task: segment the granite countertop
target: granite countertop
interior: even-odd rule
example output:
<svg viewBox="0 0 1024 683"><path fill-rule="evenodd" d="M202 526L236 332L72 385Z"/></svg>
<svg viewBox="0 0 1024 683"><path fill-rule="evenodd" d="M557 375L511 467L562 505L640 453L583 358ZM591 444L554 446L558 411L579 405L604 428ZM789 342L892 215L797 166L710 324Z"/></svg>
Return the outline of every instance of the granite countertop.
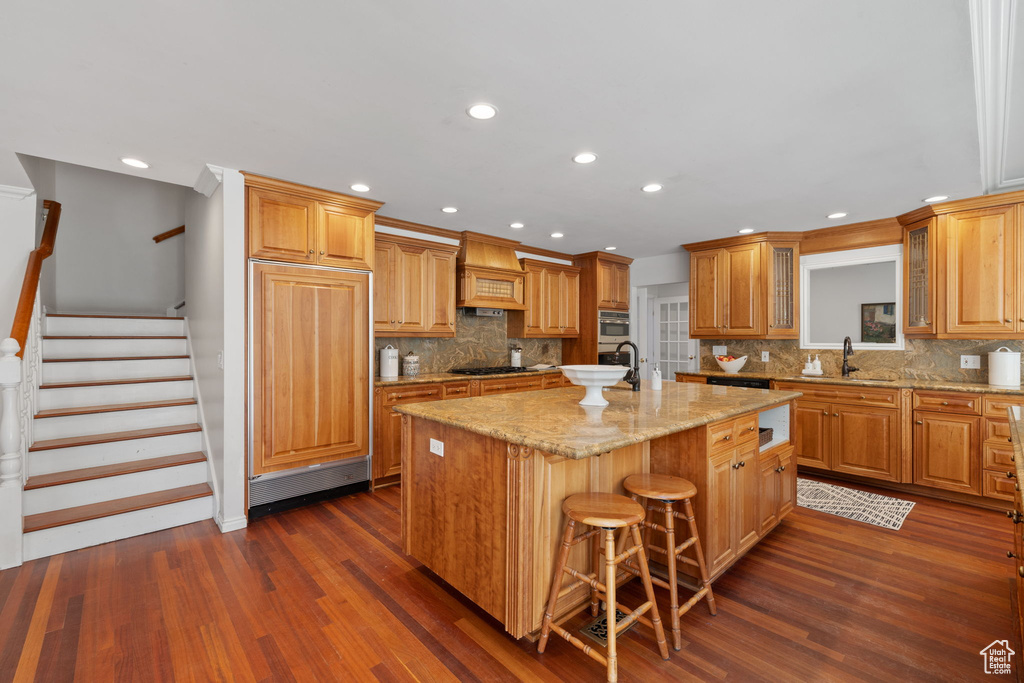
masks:
<svg viewBox="0 0 1024 683"><path fill-rule="evenodd" d="M1024 481L1024 421L1021 417L1021 407L1015 406L1008 409L1009 423L1013 453L1014 467L1016 474L1016 482ZM1017 497L1019 506L1021 494L1018 488Z"/></svg>
<svg viewBox="0 0 1024 683"><path fill-rule="evenodd" d="M677 372L676 376L733 377L752 379L765 379L790 382L804 382L810 384L829 384L891 388L905 388L916 389L1018 395L1024 396L1024 389L1003 387L988 384L959 382L951 380L927 380L907 378L890 380L884 379L859 378L855 375L851 378L795 375L785 375L757 372L726 373L722 371L709 370L696 372Z"/></svg>
<svg viewBox="0 0 1024 683"><path fill-rule="evenodd" d="M439 373L421 374L414 376L400 376L396 378L382 378L378 375L374 379L374 386L378 387L440 382L479 379L491 379L501 377L518 377L562 373L557 367L544 370L527 371L512 373L499 373L483 375L469 375L450 373Z"/></svg>
<svg viewBox="0 0 1024 683"><path fill-rule="evenodd" d="M638 392L615 388L603 392L610 405L603 407L583 407L578 403L585 391L578 387L429 402L397 406L395 411L573 459L581 459L789 401L803 395L796 392L665 382L662 391L653 391L647 385Z"/></svg>

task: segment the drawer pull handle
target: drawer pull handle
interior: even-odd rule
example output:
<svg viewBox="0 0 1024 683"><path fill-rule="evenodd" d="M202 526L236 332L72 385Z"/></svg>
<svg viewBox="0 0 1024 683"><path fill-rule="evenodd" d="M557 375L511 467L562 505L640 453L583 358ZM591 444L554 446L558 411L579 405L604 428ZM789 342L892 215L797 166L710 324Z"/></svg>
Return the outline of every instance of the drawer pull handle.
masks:
<svg viewBox="0 0 1024 683"><path fill-rule="evenodd" d="M918 420L914 422L918 425L923 425L923 421L919 420Z"/></svg>
<svg viewBox="0 0 1024 683"><path fill-rule="evenodd" d="M774 470L778 473L785 471L786 467L787 466L781 466L777 468Z"/></svg>
<svg viewBox="0 0 1024 683"><path fill-rule="evenodd" d="M731 435L726 435L723 437L723 441L727 441L731 440Z"/></svg>
<svg viewBox="0 0 1024 683"><path fill-rule="evenodd" d="M1007 551L1006 554L1007 558L1012 558L1017 557L1016 554L1012 551Z"/></svg>
<svg viewBox="0 0 1024 683"><path fill-rule="evenodd" d="M943 400L942 405L946 406L949 405L948 401L944 401Z"/></svg>
<svg viewBox="0 0 1024 683"><path fill-rule="evenodd" d="M1016 476L1015 472L1011 471L1009 471L1006 473L1006 477L1009 478L1015 478Z"/></svg>

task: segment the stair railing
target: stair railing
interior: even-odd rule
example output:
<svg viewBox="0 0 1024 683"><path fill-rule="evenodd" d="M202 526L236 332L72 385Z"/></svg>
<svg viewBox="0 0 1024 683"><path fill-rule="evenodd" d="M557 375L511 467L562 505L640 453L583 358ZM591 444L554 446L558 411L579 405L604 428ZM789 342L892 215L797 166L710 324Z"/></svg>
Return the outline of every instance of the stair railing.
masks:
<svg viewBox="0 0 1024 683"><path fill-rule="evenodd" d="M24 446L31 443L33 418L37 392L41 378L41 308L38 295L42 262L53 252L61 209L60 203L45 200L45 225L39 247L30 253L10 338L0 341L0 569L21 565L23 556L22 543L23 518L22 493L27 469L24 465ZM26 347L30 351L26 361L23 357Z"/></svg>

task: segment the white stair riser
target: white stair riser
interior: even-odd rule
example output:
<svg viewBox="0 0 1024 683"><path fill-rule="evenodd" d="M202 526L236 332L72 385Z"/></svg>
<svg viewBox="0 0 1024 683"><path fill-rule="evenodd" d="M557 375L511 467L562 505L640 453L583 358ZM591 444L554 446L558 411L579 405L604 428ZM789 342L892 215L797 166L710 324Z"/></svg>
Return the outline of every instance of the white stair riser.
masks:
<svg viewBox="0 0 1024 683"><path fill-rule="evenodd" d="M166 407L50 418L36 418L33 422L33 439L37 441L150 428L196 423L198 418L196 405Z"/></svg>
<svg viewBox="0 0 1024 683"><path fill-rule="evenodd" d="M208 519L213 517L213 497L204 497L171 504L33 532L25 534L23 549L25 561L61 553Z"/></svg>
<svg viewBox="0 0 1024 683"><path fill-rule="evenodd" d="M157 382L117 385L66 388L42 390L38 392L38 410L106 405L122 403L135 403L190 398L194 398L194 388L191 380L171 382Z"/></svg>
<svg viewBox="0 0 1024 683"><path fill-rule="evenodd" d="M93 340L75 339L61 340L43 339L43 358L87 358L106 357L186 355L186 344L184 339L153 339L149 340L131 339L97 339Z"/></svg>
<svg viewBox="0 0 1024 683"><path fill-rule="evenodd" d="M206 483L208 479L208 464L204 461L196 463L55 486L25 491L23 501L24 514L29 515L117 499L132 495L140 495L195 484Z"/></svg>
<svg viewBox="0 0 1024 683"><path fill-rule="evenodd" d="M203 451L201 432L188 433L83 446L78 446L30 452L27 457L29 476L58 472L191 452Z"/></svg>
<svg viewBox="0 0 1024 683"><path fill-rule="evenodd" d="M43 363L43 384L49 383L151 377L186 376L190 374L189 359L110 361Z"/></svg>
<svg viewBox="0 0 1024 683"><path fill-rule="evenodd" d="M184 320L179 318L153 319L103 318L45 317L44 334L48 336L129 336L150 335L155 336L184 335Z"/></svg>

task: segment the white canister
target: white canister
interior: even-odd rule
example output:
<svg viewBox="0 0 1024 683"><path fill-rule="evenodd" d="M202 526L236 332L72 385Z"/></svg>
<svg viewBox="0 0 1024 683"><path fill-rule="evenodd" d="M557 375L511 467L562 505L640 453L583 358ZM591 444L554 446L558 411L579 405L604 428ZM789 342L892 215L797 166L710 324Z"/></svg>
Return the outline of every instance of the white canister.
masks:
<svg viewBox="0 0 1024 683"><path fill-rule="evenodd" d="M398 377L398 371L399 367L398 358L398 350L390 344L380 350L380 377L390 379Z"/></svg>
<svg viewBox="0 0 1024 683"><path fill-rule="evenodd" d="M411 377L418 375L420 371L420 361L419 356L409 352L403 359L403 375Z"/></svg>
<svg viewBox="0 0 1024 683"><path fill-rule="evenodd" d="M994 386L1011 387L1019 387L1021 383L1020 378L1020 353L1011 351L1006 347L1001 347L995 351L988 354L989 370L989 384Z"/></svg>
<svg viewBox="0 0 1024 683"><path fill-rule="evenodd" d="M522 349L517 347L510 350L510 367L522 367Z"/></svg>

